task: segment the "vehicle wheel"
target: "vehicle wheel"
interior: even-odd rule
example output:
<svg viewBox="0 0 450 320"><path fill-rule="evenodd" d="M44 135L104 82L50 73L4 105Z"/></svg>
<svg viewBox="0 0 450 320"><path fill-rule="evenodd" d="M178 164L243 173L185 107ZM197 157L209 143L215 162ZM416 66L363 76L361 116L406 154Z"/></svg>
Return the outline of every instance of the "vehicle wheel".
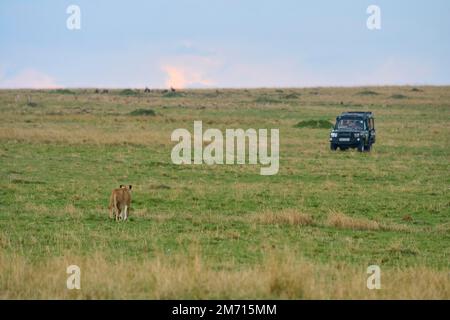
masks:
<svg viewBox="0 0 450 320"><path fill-rule="evenodd" d="M372 145L370 141L366 147L365 146L365 151L368 152L372 151L371 150Z"/></svg>
<svg viewBox="0 0 450 320"><path fill-rule="evenodd" d="M337 145L336 144L332 144L331 142L330 147L330 148L332 151L336 151L337 149Z"/></svg>
<svg viewBox="0 0 450 320"><path fill-rule="evenodd" d="M365 151L365 146L363 141L361 141L361 142L358 146L357 148L359 152L361 152Z"/></svg>

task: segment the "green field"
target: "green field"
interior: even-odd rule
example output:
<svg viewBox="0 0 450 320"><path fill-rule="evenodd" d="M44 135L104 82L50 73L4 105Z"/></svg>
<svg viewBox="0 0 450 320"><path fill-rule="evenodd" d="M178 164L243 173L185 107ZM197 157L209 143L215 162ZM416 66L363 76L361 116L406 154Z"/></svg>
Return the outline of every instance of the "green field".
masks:
<svg viewBox="0 0 450 320"><path fill-rule="evenodd" d="M1 90L0 96L0 298L210 298L450 298L450 87L374 87L363 88L253 89L186 90L173 93L112 90L104 94L95 94L93 89L41 91ZM192 132L194 120L202 120L204 129L211 128L276 128L280 130L280 170L276 176L260 176L260 165L174 165L171 161L171 132L177 128L185 128ZM339 113L350 110L373 111L376 119L377 141L370 153L329 150L329 128L296 127L300 121L321 120L333 121ZM133 198L129 222L116 222L108 219L108 203L111 190L120 184L133 184ZM66 268L70 264L80 265L82 272L82 290L68 290ZM367 290L367 266L377 264L382 269L382 290ZM140 109L153 110L155 114L141 115Z"/></svg>

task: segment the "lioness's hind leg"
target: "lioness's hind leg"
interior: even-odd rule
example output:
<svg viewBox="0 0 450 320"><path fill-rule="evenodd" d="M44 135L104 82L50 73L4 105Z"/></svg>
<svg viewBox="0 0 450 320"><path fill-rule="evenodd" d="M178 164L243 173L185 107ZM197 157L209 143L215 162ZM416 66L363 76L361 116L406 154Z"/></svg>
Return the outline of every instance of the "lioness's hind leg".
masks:
<svg viewBox="0 0 450 320"><path fill-rule="evenodd" d="M124 210L124 215L123 219L126 220L127 220L127 216L128 214L127 209L128 211L128 207L129 206L125 205Z"/></svg>

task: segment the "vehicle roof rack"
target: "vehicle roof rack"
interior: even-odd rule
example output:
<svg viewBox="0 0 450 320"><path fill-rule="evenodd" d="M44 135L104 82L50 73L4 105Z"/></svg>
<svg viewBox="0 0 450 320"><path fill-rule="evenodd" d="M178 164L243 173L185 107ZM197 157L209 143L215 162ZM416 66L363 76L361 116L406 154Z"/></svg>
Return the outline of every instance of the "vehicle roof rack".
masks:
<svg viewBox="0 0 450 320"><path fill-rule="evenodd" d="M370 110L369 112L363 111L348 111L344 113L350 113L365 114L372 114L372 113Z"/></svg>
<svg viewBox="0 0 450 320"><path fill-rule="evenodd" d="M346 111L348 112L343 112L341 115L341 116L346 115L351 115L368 116L372 116L372 112L368 111L370 112L362 111Z"/></svg>

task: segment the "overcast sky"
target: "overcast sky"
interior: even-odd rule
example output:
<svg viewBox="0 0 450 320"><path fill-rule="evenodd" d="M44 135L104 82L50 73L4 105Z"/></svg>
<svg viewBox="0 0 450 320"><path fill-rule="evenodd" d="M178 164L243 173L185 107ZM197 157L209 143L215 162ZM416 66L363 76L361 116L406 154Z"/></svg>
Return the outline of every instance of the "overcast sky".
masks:
<svg viewBox="0 0 450 320"><path fill-rule="evenodd" d="M307 1L261 0L163 0L77 0L65 1L43 0L0 0L0 88L103 87L179 87L283 87L424 84L430 85L450 84L450 1L446 0L311 0ZM381 7L381 30L369 30L365 24L369 16L365 10L372 4ZM78 5L81 10L81 30L69 30L65 24L69 16L66 12L68 5Z"/></svg>

